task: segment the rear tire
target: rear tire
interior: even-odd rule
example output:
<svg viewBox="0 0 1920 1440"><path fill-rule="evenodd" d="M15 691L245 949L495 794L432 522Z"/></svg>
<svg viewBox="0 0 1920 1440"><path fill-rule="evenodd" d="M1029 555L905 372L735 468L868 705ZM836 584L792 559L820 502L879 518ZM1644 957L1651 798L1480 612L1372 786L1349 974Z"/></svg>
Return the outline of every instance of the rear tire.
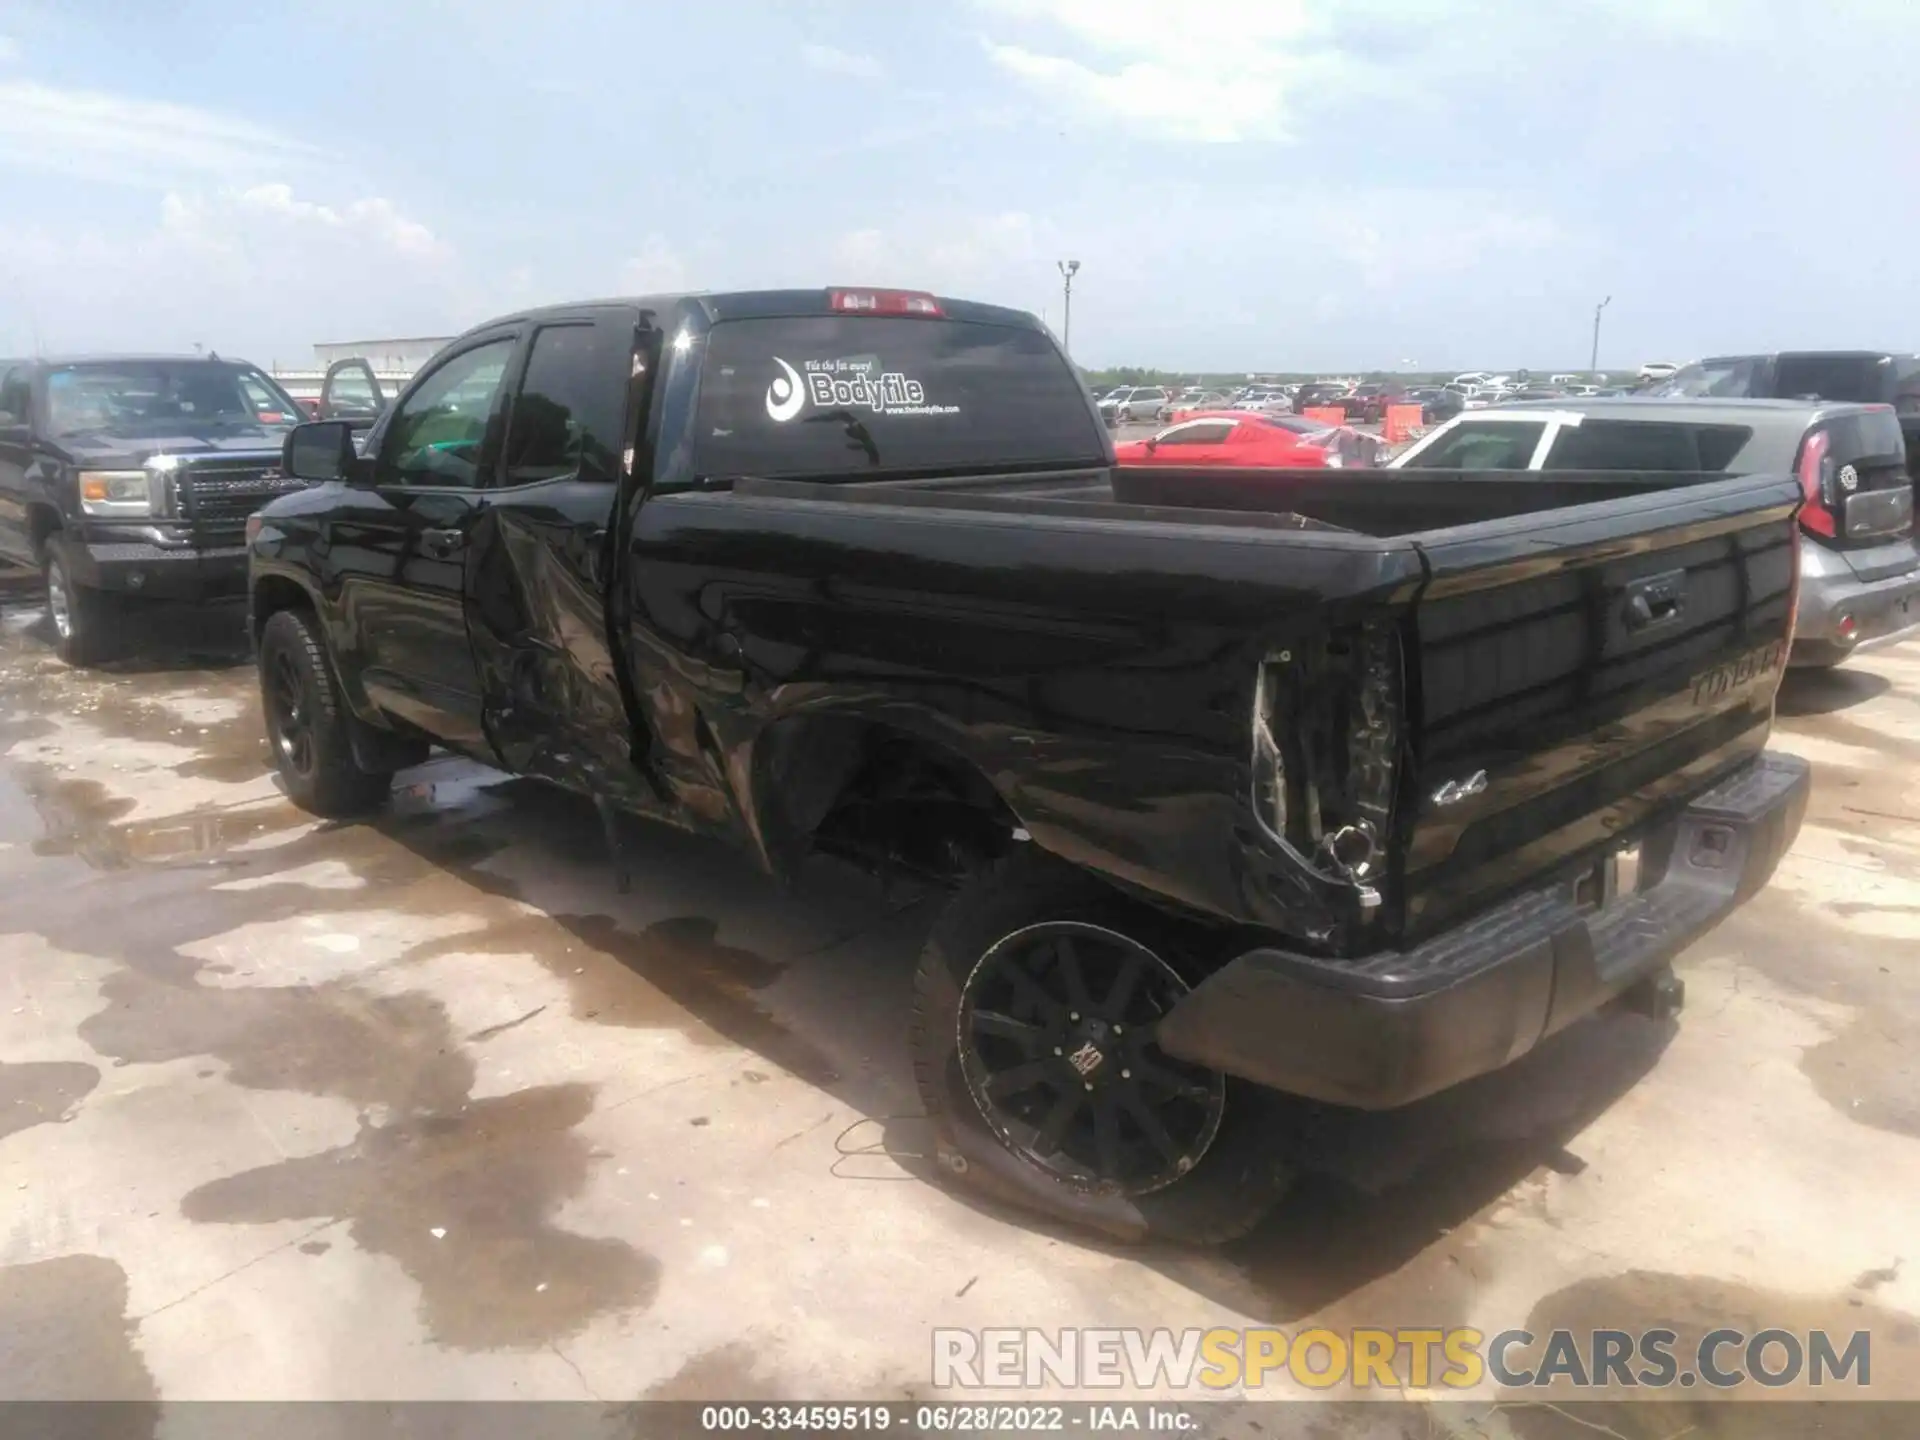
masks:
<svg viewBox="0 0 1920 1440"><path fill-rule="evenodd" d="M1223 1243L1253 1230L1283 1196L1291 1179L1272 1093L1168 1058L1150 1040L1159 1015L1188 988L1180 927L1028 843L964 885L940 918L919 961L910 1040L916 1080L933 1131L942 1176L999 1199L1132 1241L1159 1240L1200 1245ZM1024 968L1021 946L1056 965L1045 976ZM1045 1072L1024 1089L1004 1090L1014 1071ZM1068 965L1079 975L1080 1001L1064 979ZM1063 936L1074 953L1070 961L1057 949ZM1131 987L1118 977L1131 965L1136 975Z"/></svg>
<svg viewBox="0 0 1920 1440"><path fill-rule="evenodd" d="M76 583L59 536L50 536L43 550L42 569L47 611L56 652L68 665L87 668L109 657L112 649L113 598L102 592Z"/></svg>
<svg viewBox="0 0 1920 1440"><path fill-rule="evenodd" d="M351 723L332 664L312 618L299 610L281 610L270 617L261 633L258 662L264 714L275 765L291 799L302 808L326 818L345 818L365 814L379 807L390 793L393 771L363 771L354 759L348 727Z"/></svg>

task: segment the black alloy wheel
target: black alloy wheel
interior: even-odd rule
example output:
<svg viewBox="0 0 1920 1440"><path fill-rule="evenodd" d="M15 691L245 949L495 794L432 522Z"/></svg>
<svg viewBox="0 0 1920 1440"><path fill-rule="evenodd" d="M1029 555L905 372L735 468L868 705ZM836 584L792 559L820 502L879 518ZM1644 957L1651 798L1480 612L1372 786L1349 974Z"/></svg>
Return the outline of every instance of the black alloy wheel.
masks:
<svg viewBox="0 0 1920 1440"><path fill-rule="evenodd" d="M1225 1108L1225 1077L1164 1055L1153 1040L1157 1024L1189 990L1177 971L1146 947L1119 933L1086 922L1062 920L1028 925L987 948L962 987L956 1037L961 1073L987 1125L1002 1143L1074 1188L1131 1196L1150 1194L1182 1179L1198 1165L1219 1132Z"/></svg>
<svg viewBox="0 0 1920 1440"><path fill-rule="evenodd" d="M273 656L266 684L267 715L272 741L281 763L301 777L312 777L317 756L312 718L307 697L305 678L291 651L281 650Z"/></svg>

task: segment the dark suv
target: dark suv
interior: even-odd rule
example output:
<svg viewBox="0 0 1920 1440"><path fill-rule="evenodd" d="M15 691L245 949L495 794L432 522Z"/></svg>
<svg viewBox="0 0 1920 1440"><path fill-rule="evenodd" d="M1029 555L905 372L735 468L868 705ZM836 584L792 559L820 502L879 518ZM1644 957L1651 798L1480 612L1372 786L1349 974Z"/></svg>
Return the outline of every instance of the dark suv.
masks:
<svg viewBox="0 0 1920 1440"><path fill-rule="evenodd" d="M1880 351L1843 351L1835 350L1722 356L1691 362L1652 390L1656 396L1803 399L1888 405L1894 409L1902 427L1909 472L1920 482L1920 356Z"/></svg>
<svg viewBox="0 0 1920 1440"><path fill-rule="evenodd" d="M286 433L303 418L296 401L251 363L208 357L106 356L0 361L0 559L41 569L57 648L70 663L85 664L102 657L112 642L114 604L131 599L197 599L244 595L246 582L245 523L254 510L298 484L280 478L279 462Z"/></svg>

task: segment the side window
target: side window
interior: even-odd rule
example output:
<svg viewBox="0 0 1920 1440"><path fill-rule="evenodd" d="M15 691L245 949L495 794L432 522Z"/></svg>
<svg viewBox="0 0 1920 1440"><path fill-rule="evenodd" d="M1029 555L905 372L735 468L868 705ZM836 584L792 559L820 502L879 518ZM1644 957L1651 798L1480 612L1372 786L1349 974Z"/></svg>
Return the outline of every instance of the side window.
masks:
<svg viewBox="0 0 1920 1440"><path fill-rule="evenodd" d="M487 428L515 341L503 337L458 354L428 376L402 403L387 430L376 469L376 483L383 485L472 488L482 483L480 468Z"/></svg>
<svg viewBox="0 0 1920 1440"><path fill-rule="evenodd" d="M1550 470L1716 471L1725 468L1751 438L1751 427L1727 425L1693 425L1588 419L1578 426L1567 426L1560 431L1543 468Z"/></svg>
<svg viewBox="0 0 1920 1440"><path fill-rule="evenodd" d="M545 327L537 332L510 416L505 449L504 485L522 485L568 476L615 481L628 367L612 353L619 327L575 324Z"/></svg>
<svg viewBox="0 0 1920 1440"><path fill-rule="evenodd" d="M1520 470L1529 468L1532 455L1544 432L1544 421L1488 421L1458 427L1428 449L1409 459L1404 468Z"/></svg>
<svg viewBox="0 0 1920 1440"><path fill-rule="evenodd" d="M1177 427L1162 433L1157 440L1157 446L1208 445L1223 443L1236 427L1229 421L1198 423Z"/></svg>
<svg viewBox="0 0 1920 1440"><path fill-rule="evenodd" d="M0 368L0 425L23 425L28 423L30 404L30 389L27 372L23 366L10 369Z"/></svg>

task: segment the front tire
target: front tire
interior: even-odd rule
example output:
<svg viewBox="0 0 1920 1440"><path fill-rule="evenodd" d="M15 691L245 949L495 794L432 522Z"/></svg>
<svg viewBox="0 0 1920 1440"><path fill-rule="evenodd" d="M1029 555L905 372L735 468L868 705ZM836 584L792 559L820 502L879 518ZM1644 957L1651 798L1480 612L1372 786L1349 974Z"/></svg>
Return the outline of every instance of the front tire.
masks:
<svg viewBox="0 0 1920 1440"><path fill-rule="evenodd" d="M76 582L61 543L57 536L47 542L42 564L45 601L56 652L69 666L89 667L108 657L111 647L112 605L110 596Z"/></svg>
<svg viewBox="0 0 1920 1440"><path fill-rule="evenodd" d="M393 771L363 771L354 760L348 727L351 722L339 689L337 677L313 619L300 611L282 610L269 617L261 633L258 662L264 714L275 764L290 798L301 807L325 818L345 818L367 813L381 806L390 791Z"/></svg>
<svg viewBox="0 0 1920 1440"><path fill-rule="evenodd" d="M992 1196L1126 1239L1215 1245L1247 1233L1274 1207L1288 1185L1269 1093L1167 1056L1152 1041L1157 1022L1187 990L1182 928L1027 843L965 885L939 919L920 960L910 1041L916 1078L944 1175Z"/></svg>

